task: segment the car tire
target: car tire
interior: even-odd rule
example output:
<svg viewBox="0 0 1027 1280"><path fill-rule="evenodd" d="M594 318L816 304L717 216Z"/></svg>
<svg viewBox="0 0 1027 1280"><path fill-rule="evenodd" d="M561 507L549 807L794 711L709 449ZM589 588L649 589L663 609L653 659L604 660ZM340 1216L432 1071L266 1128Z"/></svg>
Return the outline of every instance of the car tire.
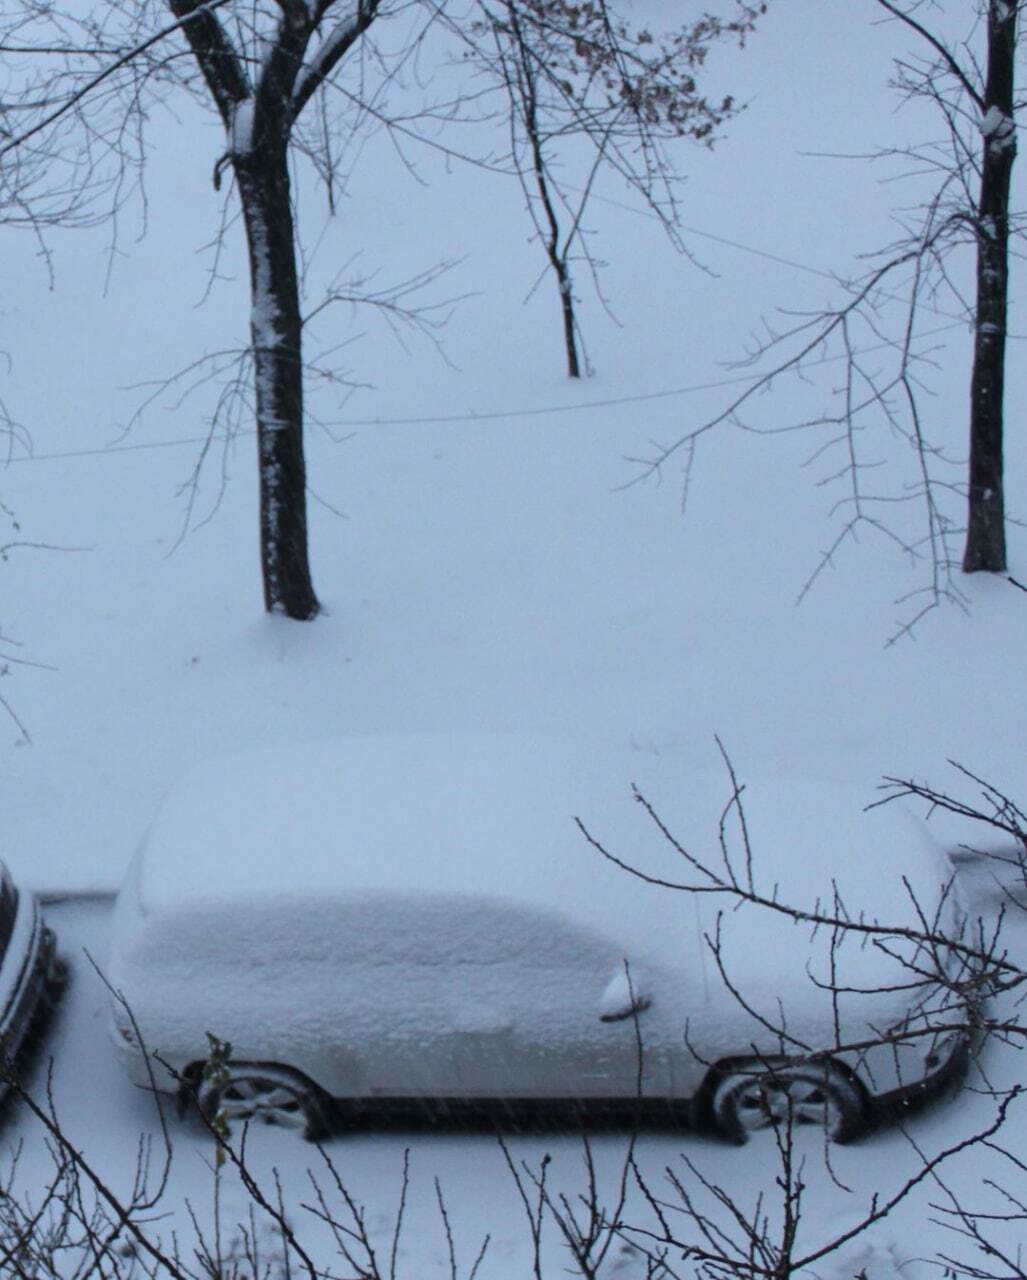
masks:
<svg viewBox="0 0 1027 1280"><path fill-rule="evenodd" d="M43 984L43 998L48 1008L55 1009L60 1002L69 985L70 977L69 967L66 961L55 952L51 943L51 951L44 975Z"/></svg>
<svg viewBox="0 0 1027 1280"><path fill-rule="evenodd" d="M735 1066L721 1075L713 1089L710 1101L710 1117L715 1129L739 1144L746 1142L752 1132L789 1123L818 1125L833 1142L845 1143L860 1135L867 1128L868 1100L862 1085L836 1064L829 1062L771 1064L754 1062Z"/></svg>
<svg viewBox="0 0 1027 1280"><path fill-rule="evenodd" d="M329 1130L329 1102L314 1085L290 1071L261 1063L251 1065L231 1064L217 1084L202 1079L195 1094L198 1107L209 1123L220 1116L229 1127L235 1122L268 1124L299 1131L310 1141L320 1140Z"/></svg>

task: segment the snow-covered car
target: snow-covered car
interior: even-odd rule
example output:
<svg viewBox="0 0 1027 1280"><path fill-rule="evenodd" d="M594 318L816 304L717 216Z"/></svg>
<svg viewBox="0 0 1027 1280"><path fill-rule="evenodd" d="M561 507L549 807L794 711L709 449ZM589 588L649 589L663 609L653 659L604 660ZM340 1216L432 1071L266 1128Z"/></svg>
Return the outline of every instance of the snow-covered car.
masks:
<svg viewBox="0 0 1027 1280"><path fill-rule="evenodd" d="M6 867L0 862L0 1099L8 1094L12 1075L17 1076L25 1052L31 1045L62 990L65 980L64 968L57 954L55 935L43 922L35 894L16 886Z"/></svg>
<svg viewBox="0 0 1027 1280"><path fill-rule="evenodd" d="M897 936L844 935L716 892L684 892L659 882L706 882L672 841L724 870L718 828L741 879L802 908L958 933L963 923L949 861L920 821L896 804L864 813L865 794L825 784L762 780L745 790L746 850L736 812L719 822L729 790L723 772L696 772L675 759L540 736L469 733L364 737L250 752L197 766L167 797L131 866L117 902L111 959L113 1039L136 1085L196 1095L205 1113L291 1124L316 1137L331 1128L430 1111L441 1115L496 1108L509 1117L566 1105L705 1124L737 1138L785 1113L822 1124L836 1140L854 1136L884 1108L924 1096L957 1077L966 1061L965 1010L941 960ZM586 840L576 816L608 851L649 878L632 875ZM232 1047L211 1070L209 1036ZM666 825L670 840L632 790L633 783Z"/></svg>

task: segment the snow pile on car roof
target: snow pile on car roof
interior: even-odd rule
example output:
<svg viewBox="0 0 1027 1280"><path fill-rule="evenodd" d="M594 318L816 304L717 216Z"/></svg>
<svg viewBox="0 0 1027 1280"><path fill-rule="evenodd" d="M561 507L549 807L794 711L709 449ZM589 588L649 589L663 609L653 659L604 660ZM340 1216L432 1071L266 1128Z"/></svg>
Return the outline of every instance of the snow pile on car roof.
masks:
<svg viewBox="0 0 1027 1280"><path fill-rule="evenodd" d="M209 761L189 772L169 794L142 847L139 890L145 911L159 912L204 898L239 898L259 894L383 891L499 894L549 906L587 900L608 883L626 887L622 873L604 876L602 859L588 846L573 820L578 816L608 848L629 863L675 880L694 878L634 800L633 785L648 798L674 835L696 855L717 863L717 822L731 791L724 771L695 771L671 757L540 735L465 733L367 736L252 751ZM874 793L822 783L762 778L745 787L744 802L758 877L779 884L782 894L823 895L835 886L870 910L876 902L892 908L902 875L930 890L937 883L937 850L925 827L898 804L863 813ZM731 844L739 848L737 823L729 823Z"/></svg>

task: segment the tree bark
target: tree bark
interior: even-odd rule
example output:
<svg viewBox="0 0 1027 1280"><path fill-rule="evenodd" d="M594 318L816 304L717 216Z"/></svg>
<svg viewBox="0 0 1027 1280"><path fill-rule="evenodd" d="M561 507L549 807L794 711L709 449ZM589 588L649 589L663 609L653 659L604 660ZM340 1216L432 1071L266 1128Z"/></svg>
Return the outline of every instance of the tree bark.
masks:
<svg viewBox="0 0 1027 1280"><path fill-rule="evenodd" d="M971 388L970 452L967 538L962 567L965 572L1006 570L1006 556L1003 475L1003 411L1008 285L1009 202L1012 169L1016 154L1014 102L1017 5L1000 0L989 0L988 25L988 63L982 116L983 150L977 222L977 296L974 355Z"/></svg>
<svg viewBox="0 0 1027 1280"><path fill-rule="evenodd" d="M246 228L252 288L251 333L254 359L260 496L260 548L265 608L299 621L312 619L320 611L309 569L303 429L303 381L302 334L286 139L265 137L256 149L233 157Z"/></svg>

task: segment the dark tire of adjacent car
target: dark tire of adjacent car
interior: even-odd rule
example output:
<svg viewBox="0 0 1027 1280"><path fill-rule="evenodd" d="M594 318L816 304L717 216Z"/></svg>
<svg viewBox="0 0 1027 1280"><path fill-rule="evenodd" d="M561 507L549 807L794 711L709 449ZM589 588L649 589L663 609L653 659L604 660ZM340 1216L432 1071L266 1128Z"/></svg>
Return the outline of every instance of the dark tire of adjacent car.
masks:
<svg viewBox="0 0 1027 1280"><path fill-rule="evenodd" d="M67 962L53 951L46 970L43 987L43 998L49 1011L53 1011L60 1002L69 984L70 974Z"/></svg>
<svg viewBox="0 0 1027 1280"><path fill-rule="evenodd" d="M216 1084L201 1079L195 1090L196 1104L209 1123L219 1114L230 1127L235 1123L262 1123L300 1131L309 1141L318 1141L330 1131L330 1100L314 1085L299 1074L270 1064L232 1064L226 1070L227 1077Z"/></svg>
<svg viewBox="0 0 1027 1280"><path fill-rule="evenodd" d="M751 1133L789 1123L817 1125L830 1140L840 1143L851 1141L867 1130L870 1113L869 1099L862 1085L838 1065L828 1061L790 1064L738 1063L718 1073L708 1092L708 1115L713 1128L739 1145L746 1142Z"/></svg>

